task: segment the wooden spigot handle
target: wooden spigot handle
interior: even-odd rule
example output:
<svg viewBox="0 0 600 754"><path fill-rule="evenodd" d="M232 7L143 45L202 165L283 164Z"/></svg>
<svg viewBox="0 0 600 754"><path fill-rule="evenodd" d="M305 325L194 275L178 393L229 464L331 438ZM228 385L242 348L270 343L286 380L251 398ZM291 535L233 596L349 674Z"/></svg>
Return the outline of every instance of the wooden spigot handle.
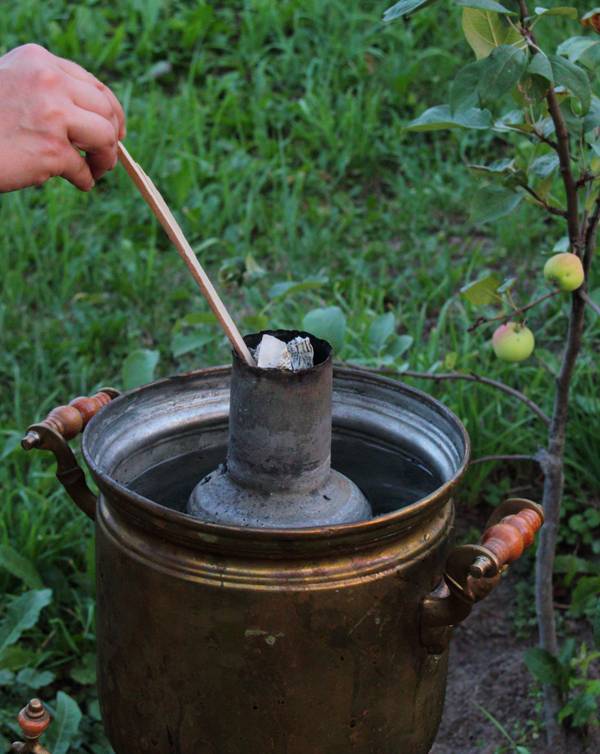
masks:
<svg viewBox="0 0 600 754"><path fill-rule="evenodd" d="M481 538L481 544L492 553L496 560L498 567L501 568L515 561L521 556L525 549L533 543L536 533L543 524L543 511L530 508L526 508L516 513L505 516L485 530ZM470 568L471 575L477 577L484 576L486 566L477 559Z"/></svg>
<svg viewBox="0 0 600 754"><path fill-rule="evenodd" d="M73 438L84 429L89 422L101 408L109 403L118 393L111 389L107 388L90 397L81 396L74 399L67 405L61 405L51 410L41 424L59 434L67 441ZM21 443L24 450L29 450L39 444L39 434L31 427Z"/></svg>

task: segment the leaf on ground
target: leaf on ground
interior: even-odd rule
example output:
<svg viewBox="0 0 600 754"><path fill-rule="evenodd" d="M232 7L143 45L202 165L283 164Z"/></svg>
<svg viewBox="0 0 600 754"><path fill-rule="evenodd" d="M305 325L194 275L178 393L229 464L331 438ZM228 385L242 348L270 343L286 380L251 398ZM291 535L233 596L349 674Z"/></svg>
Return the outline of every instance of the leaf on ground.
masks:
<svg viewBox="0 0 600 754"><path fill-rule="evenodd" d="M82 685L91 685L96 683L96 655L93 653L86 653L81 662L76 667L71 670L70 674L71 678Z"/></svg>
<svg viewBox="0 0 600 754"><path fill-rule="evenodd" d="M391 336L395 332L396 322L393 312L388 312L376 318L371 324L368 337L370 345L376 352L380 351Z"/></svg>
<svg viewBox="0 0 600 754"><path fill-rule="evenodd" d="M463 297L472 304L476 306L484 306L496 302L498 299L497 291L501 284L500 279L495 275L490 273L483 276L477 280L462 287L460 292Z"/></svg>
<svg viewBox="0 0 600 754"><path fill-rule="evenodd" d="M129 354L122 366L122 376L123 386L126 391L152 381L159 358L159 351L144 349L138 349Z"/></svg>
<svg viewBox="0 0 600 754"><path fill-rule="evenodd" d="M44 585L40 576L34 564L28 559L23 556L8 544L0 545L0 569L4 569L17 578L24 582L27 587L31 589L42 589Z"/></svg>
<svg viewBox="0 0 600 754"><path fill-rule="evenodd" d="M320 338L327 340L339 355L344 343L346 328L346 318L343 312L339 307L333 306L334 307L319 308L312 310L306 314L303 320L303 329L308 332Z"/></svg>
<svg viewBox="0 0 600 754"><path fill-rule="evenodd" d="M522 194L504 188L500 186L486 186L476 191L471 206L471 220L477 224L482 224L496 220L510 213L516 208L523 198Z"/></svg>
<svg viewBox="0 0 600 754"><path fill-rule="evenodd" d="M403 355L413 344L414 340L412 336L404 334L405 335L397 335L390 340L385 351L394 359L396 359ZM404 368L408 368L408 364L407 366Z"/></svg>
<svg viewBox="0 0 600 754"><path fill-rule="evenodd" d="M78 731L82 715L81 711L76 701L65 693L61 691L57 694L53 720L52 725L46 735L47 739L45 744L53 754L67 754L71 745Z"/></svg>
<svg viewBox="0 0 600 754"><path fill-rule="evenodd" d="M36 624L42 609L52 601L52 589L34 590L26 592L11 601L0 626L0 657L4 650L17 642L23 632Z"/></svg>
<svg viewBox="0 0 600 754"><path fill-rule="evenodd" d="M49 671L41 671L34 668L28 667L22 669L17 675L16 682L23 685L32 690L37 690L51 684L55 678L55 674Z"/></svg>
<svg viewBox="0 0 600 754"><path fill-rule="evenodd" d="M328 282L327 278L323 277L307 278L302 281L282 281L273 284L267 293L270 299L284 299L291 295L301 292L318 289Z"/></svg>
<svg viewBox="0 0 600 754"><path fill-rule="evenodd" d="M539 683L559 686L562 675L562 668L558 659L544 649L538 647L528 648L524 655L524 660L526 665L530 672Z"/></svg>
<svg viewBox="0 0 600 754"><path fill-rule="evenodd" d="M212 341L213 337L212 332L196 332L186 333L178 332L173 335L171 343L171 351L174 358L178 358L190 352L198 350Z"/></svg>

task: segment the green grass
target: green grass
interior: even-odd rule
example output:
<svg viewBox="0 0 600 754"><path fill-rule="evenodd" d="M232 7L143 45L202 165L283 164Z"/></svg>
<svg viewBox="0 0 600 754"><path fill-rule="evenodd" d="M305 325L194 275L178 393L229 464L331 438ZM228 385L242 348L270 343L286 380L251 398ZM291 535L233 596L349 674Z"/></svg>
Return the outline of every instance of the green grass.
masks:
<svg viewBox="0 0 600 754"><path fill-rule="evenodd" d="M83 64L114 87L128 111L128 148L162 190L243 330L299 325L305 313L317 306L341 306L349 324L341 359L375 360L367 333L375 317L389 310L395 314L398 333L412 336L415 344L399 360L424 371L445 360L522 388L550 412L552 381L547 370L556 370L566 321L564 304L552 299L529 317L539 343L535 358L516 368L494 361L485 331L465 332L474 317L457 294L461 285L487 269L518 276L520 299L542 290L542 256L564 232L527 205L494 227L473 228L467 210L476 186L463 163L502 154L507 146L496 139L451 134L417 135L402 131L403 123L445 98L450 75L470 55L459 34L460 13L441 4L405 23L381 25L382 2L292 0L214 4L129 0L114 4L23 1L0 7L0 52L32 40ZM64 497L47 456L24 453L16 444L26 426L55 405L105 384L120 385L122 362L136 348L159 350L158 376L228 361L228 346L192 283L181 261L120 168L86 196L57 179L42 187L0 197L0 433L0 545L10 545L34 565L44 586L53 589L53 600L3 667L51 670L56 684L39 692L51 699L58 688L78 699L86 718L72 752L104 752L90 672L81 668L84 656L94 651L92 528ZM419 383L445 401L466 422L476 455L534 452L544 440L544 427L521 406L484 388L456 382L442 387ZM567 488L571 516L587 504L599 476L594 358L590 355L580 362L574 387ZM496 502L512 489L540 484L530 473L486 464L472 468L462 503ZM12 684L0 688L0 722L9 720L32 689ZM13 596L24 590L23 581L0 568L0 587ZM276 282L316 280L285 297L272 296ZM562 535L567 553L583 546L567 515ZM177 334L195 336L196 348L176 358ZM598 323L591 318L585 334L588 355L598 343ZM252 259L264 274L252 274Z"/></svg>

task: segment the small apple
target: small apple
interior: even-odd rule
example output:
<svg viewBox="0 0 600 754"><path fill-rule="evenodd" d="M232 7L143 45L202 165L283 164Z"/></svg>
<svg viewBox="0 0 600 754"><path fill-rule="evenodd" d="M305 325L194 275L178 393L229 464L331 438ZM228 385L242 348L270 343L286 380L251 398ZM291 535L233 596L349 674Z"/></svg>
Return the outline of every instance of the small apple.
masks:
<svg viewBox="0 0 600 754"><path fill-rule="evenodd" d="M499 359L509 362L519 362L525 360L532 354L535 344L534 336L531 330L524 325L513 322L509 322L498 327L495 331L492 338L492 344L494 352Z"/></svg>
<svg viewBox="0 0 600 754"><path fill-rule="evenodd" d="M576 254L566 252L555 255L548 259L544 267L544 276L546 280L556 283L560 290L568 292L572 292L580 287L584 280L584 272L581 260Z"/></svg>

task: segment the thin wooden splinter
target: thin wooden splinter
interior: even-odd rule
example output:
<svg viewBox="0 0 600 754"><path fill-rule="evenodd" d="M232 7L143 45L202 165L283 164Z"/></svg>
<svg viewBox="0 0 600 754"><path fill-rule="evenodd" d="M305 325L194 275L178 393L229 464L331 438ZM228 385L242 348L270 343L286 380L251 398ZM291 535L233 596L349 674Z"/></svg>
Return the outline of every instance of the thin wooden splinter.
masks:
<svg viewBox="0 0 600 754"><path fill-rule="evenodd" d="M238 329L209 278L197 258L176 220L159 191L138 163L134 161L123 144L119 142L118 147L118 153L120 161L185 262L195 281L201 290L213 312L223 328L232 346L241 358L250 366L254 366L255 362Z"/></svg>

